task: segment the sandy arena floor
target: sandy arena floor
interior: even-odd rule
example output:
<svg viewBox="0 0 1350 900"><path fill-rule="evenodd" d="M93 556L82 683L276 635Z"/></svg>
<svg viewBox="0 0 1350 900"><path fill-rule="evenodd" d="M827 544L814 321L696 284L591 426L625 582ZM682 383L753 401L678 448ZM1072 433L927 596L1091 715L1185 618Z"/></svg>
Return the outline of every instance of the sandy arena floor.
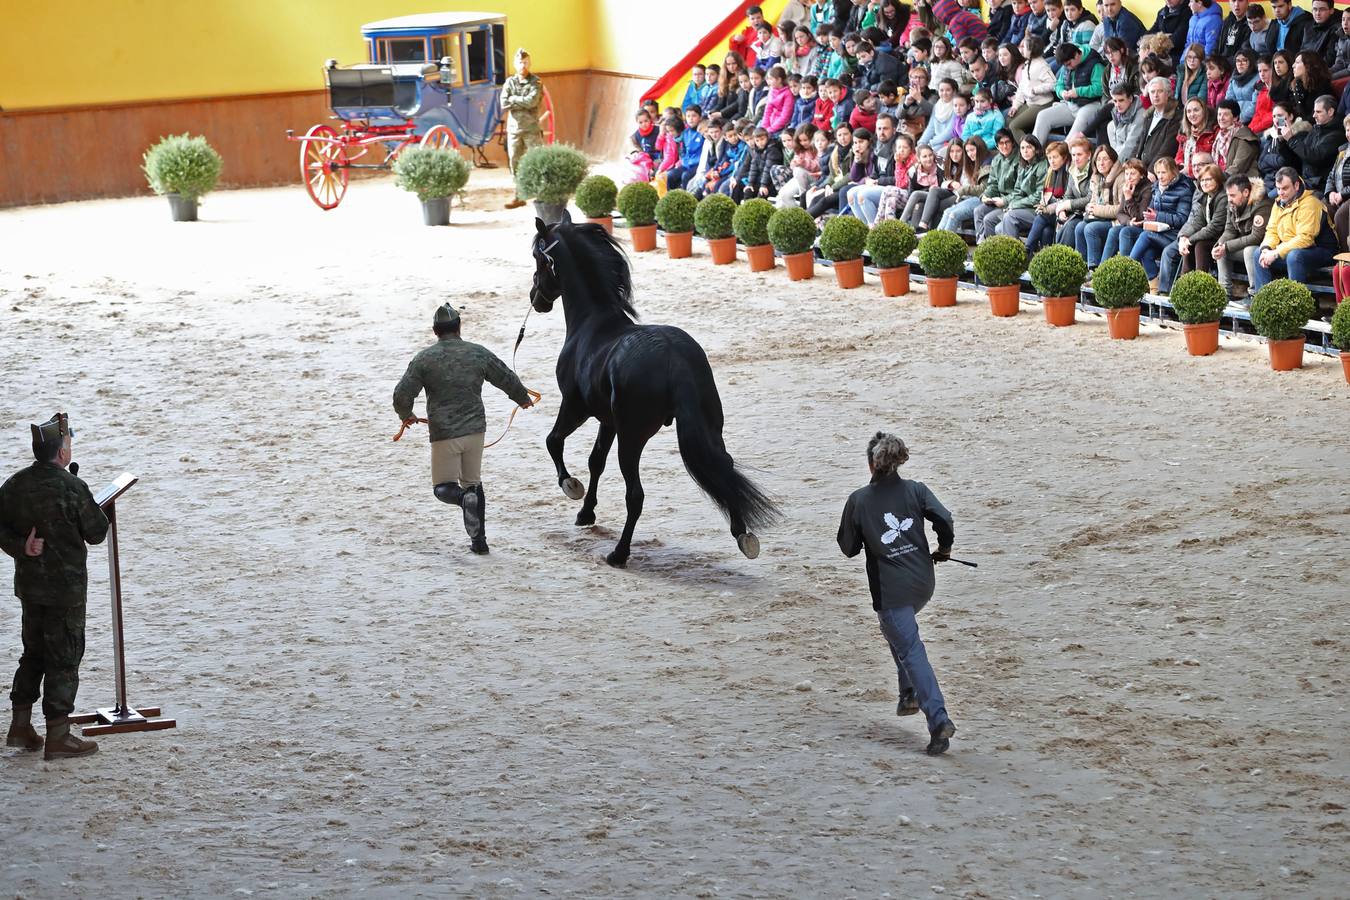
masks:
<svg viewBox="0 0 1350 900"><path fill-rule="evenodd" d="M19 896L325 896L1038 897L1345 897L1350 891L1347 671L1350 393L1335 359L1310 356L1302 372L1271 373L1261 345L1228 339L1213 358L1187 358L1179 332L1148 328L1136 343L1110 342L1095 316L1066 331L1045 327L1036 308L996 321L976 293L952 311L881 299L878 287L837 291L827 270L808 285L697 259L634 258L637 306L648 321L681 324L708 348L728 415L727 445L783 502L788 524L765 535L762 558L747 562L680 465L672 429L654 439L643 462L648 503L626 572L602 564L622 524L622 481L611 459L595 529L575 528L542 444L557 407L552 368L564 329L561 313L533 317L517 367L546 397L485 460L492 556L471 557L457 515L431 496L424 429L395 445L390 393L444 298L464 308L465 334L506 356L526 307L533 214L502 211L504 175L479 172L452 228L423 228L415 200L382 180L354 184L340 210L320 214L299 187L210 195L197 225L174 225L159 197L0 211L0 432L4 473L26 465L29 423L66 408L77 427L76 458L95 487L127 469L143 479L119 507L133 701L164 706L177 731L105 738L95 758L53 765L13 750L0 754L0 893ZM926 481L956 514L959 553L981 568L944 567L921 625L959 731L948 757L927 759L922 721L894 717L894 671L869 604L862 562L841 557L833 539L844 497L866 480L863 444L877 427L897 430L914 451L907 475ZM108 705L111 689L105 553L94 549L82 706ZM18 603L0 603L0 665L19 656ZM569 465L583 477L593 424L569 442ZM501 427L511 403L490 395L491 429Z"/></svg>

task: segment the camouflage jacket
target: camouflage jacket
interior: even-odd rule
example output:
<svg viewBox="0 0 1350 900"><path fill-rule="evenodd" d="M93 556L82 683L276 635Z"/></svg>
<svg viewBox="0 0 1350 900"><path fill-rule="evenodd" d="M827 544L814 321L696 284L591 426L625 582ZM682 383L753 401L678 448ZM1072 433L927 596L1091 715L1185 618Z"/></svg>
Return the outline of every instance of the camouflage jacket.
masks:
<svg viewBox="0 0 1350 900"><path fill-rule="evenodd" d="M501 91L501 104L507 115L508 131L513 133L520 132L536 132L542 130L540 119L543 95L542 85L537 75L532 74L523 79L518 75L511 75L505 82Z"/></svg>
<svg viewBox="0 0 1350 900"><path fill-rule="evenodd" d="M77 606L85 603L87 585L86 544L101 544L109 530L109 522L84 481L55 464L36 462L0 484L0 549L15 559L15 594L22 600L40 605ZM43 552L38 557L29 557L23 552L26 540L33 527L44 542Z"/></svg>
<svg viewBox="0 0 1350 900"><path fill-rule="evenodd" d="M514 373L488 349L455 336L447 335L415 356L393 392L394 409L402 421L412 416L414 400L422 390L426 389L430 439L434 442L485 432L486 418L481 396L482 386L485 380L500 389L521 406L529 401L526 389Z"/></svg>

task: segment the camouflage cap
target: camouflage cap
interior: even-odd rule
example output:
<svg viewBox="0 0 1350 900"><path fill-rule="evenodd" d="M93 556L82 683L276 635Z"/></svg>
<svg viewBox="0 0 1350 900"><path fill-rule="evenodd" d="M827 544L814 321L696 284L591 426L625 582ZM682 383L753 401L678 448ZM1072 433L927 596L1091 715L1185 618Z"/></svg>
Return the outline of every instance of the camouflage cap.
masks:
<svg viewBox="0 0 1350 900"><path fill-rule="evenodd" d="M33 453L39 458L46 456L50 447L62 443L66 437L73 436L73 432L70 428L67 413L56 413L51 419L39 425L35 424L31 425Z"/></svg>
<svg viewBox="0 0 1350 900"><path fill-rule="evenodd" d="M460 317L459 312L448 302L440 306L435 312L433 318L433 326L440 325L445 325L456 326L460 321Z"/></svg>

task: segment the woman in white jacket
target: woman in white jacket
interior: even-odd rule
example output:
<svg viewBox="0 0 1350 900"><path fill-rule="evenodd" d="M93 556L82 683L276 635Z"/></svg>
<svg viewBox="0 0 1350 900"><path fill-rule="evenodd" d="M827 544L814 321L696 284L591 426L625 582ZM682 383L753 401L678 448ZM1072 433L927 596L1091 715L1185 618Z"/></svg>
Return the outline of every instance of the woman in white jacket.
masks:
<svg viewBox="0 0 1350 900"><path fill-rule="evenodd" d="M1032 34L1023 39L1020 48L1024 62L1016 68L1014 79L1017 87L1008 115L1007 125L1018 141L1033 129L1037 115L1055 101L1054 89L1056 82L1056 76L1043 56L1044 42ZM1000 47L1000 60L1005 55L1004 49Z"/></svg>

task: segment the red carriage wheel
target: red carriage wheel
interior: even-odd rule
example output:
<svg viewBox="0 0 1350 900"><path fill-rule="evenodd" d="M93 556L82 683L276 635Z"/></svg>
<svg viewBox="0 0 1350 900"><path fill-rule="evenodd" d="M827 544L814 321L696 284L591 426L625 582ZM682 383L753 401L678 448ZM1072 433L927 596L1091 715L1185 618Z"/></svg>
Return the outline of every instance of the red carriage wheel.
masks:
<svg viewBox="0 0 1350 900"><path fill-rule="evenodd" d="M300 156L301 177L311 198L321 209L328 210L335 208L345 195L349 174L344 146L337 142L338 134L329 126L320 124L311 127L301 143Z"/></svg>
<svg viewBox="0 0 1350 900"><path fill-rule="evenodd" d="M540 122L546 145L555 143L556 127L556 115L554 105L547 87L541 86L543 93L543 103L544 111L540 118Z"/></svg>
<svg viewBox="0 0 1350 900"><path fill-rule="evenodd" d="M429 129L421 139L420 146L425 148L459 150L459 143L451 129L444 125L436 125Z"/></svg>

